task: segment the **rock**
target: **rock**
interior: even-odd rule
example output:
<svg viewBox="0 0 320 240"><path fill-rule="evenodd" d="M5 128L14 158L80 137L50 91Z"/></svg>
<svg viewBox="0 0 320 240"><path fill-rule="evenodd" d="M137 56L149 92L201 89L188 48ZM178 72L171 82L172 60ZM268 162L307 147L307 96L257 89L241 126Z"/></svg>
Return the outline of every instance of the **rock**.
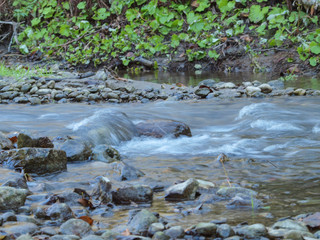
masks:
<svg viewBox="0 0 320 240"><path fill-rule="evenodd" d="M29 102L29 99L26 97L16 97L12 100L16 103L21 104L25 104Z"/></svg>
<svg viewBox="0 0 320 240"><path fill-rule="evenodd" d="M306 90L301 88L294 90L293 94L298 96L302 96L306 95Z"/></svg>
<svg viewBox="0 0 320 240"><path fill-rule="evenodd" d="M53 236L49 239L52 240L79 240L80 238L79 236L73 235L57 235Z"/></svg>
<svg viewBox="0 0 320 240"><path fill-rule="evenodd" d="M163 232L157 232L153 235L152 240L168 240L171 238L168 236Z"/></svg>
<svg viewBox="0 0 320 240"><path fill-rule="evenodd" d="M243 193L239 193L235 195L227 205L228 208L244 208L257 209L261 207L262 206L262 202L251 195L241 194Z"/></svg>
<svg viewBox="0 0 320 240"><path fill-rule="evenodd" d="M92 152L91 148L84 142L78 139L69 139L66 141L61 145L60 146L56 144L56 148L66 152L66 154L68 162L85 161L87 161L91 155L93 153Z"/></svg>
<svg viewBox="0 0 320 240"><path fill-rule="evenodd" d="M240 193L247 196L251 196L255 197L257 194L257 192L253 191L253 190L240 187L222 187L224 188L220 188L217 192L217 196L218 195L224 198L232 198L236 196L236 195Z"/></svg>
<svg viewBox="0 0 320 240"><path fill-rule="evenodd" d="M152 189L148 186L140 185L136 185L132 186L126 186L113 191L112 194L112 198L114 203L117 204L131 204L132 202L137 203L151 203L152 201L153 193Z"/></svg>
<svg viewBox="0 0 320 240"><path fill-rule="evenodd" d="M40 98L36 97L31 97L29 100L31 105L40 105L41 103L41 102Z"/></svg>
<svg viewBox="0 0 320 240"><path fill-rule="evenodd" d="M268 84L262 84L258 87L261 89L261 92L265 93L268 94L266 93L271 93L272 91L272 87Z"/></svg>
<svg viewBox="0 0 320 240"><path fill-rule="evenodd" d="M92 152L92 160L105 162L110 163L119 160L121 160L121 157L118 151L108 145L104 144L95 146Z"/></svg>
<svg viewBox="0 0 320 240"><path fill-rule="evenodd" d="M176 226L172 227L164 231L165 235L169 236L171 238L169 239L174 239L183 238L185 235L184 229L180 226Z"/></svg>
<svg viewBox="0 0 320 240"><path fill-rule="evenodd" d="M44 227L40 229L40 232L43 234L50 235L48 236L53 236L57 234L57 231L52 227Z"/></svg>
<svg viewBox="0 0 320 240"><path fill-rule="evenodd" d="M112 240L116 239L116 238L119 234L110 230L107 229L101 236L104 240Z"/></svg>
<svg viewBox="0 0 320 240"><path fill-rule="evenodd" d="M22 235L15 239L18 240L35 240L28 234L24 234Z"/></svg>
<svg viewBox="0 0 320 240"><path fill-rule="evenodd" d="M148 136L159 138L162 138L166 136L171 136L178 137L182 135L188 136L191 137L192 135L189 127L184 123L176 121L170 120L149 120L147 121L141 122L136 125L137 130L139 135Z"/></svg>
<svg viewBox="0 0 320 240"><path fill-rule="evenodd" d="M119 161L108 164L106 170L106 174L116 180L119 181L134 180L145 175L143 172L126 163L120 161Z"/></svg>
<svg viewBox="0 0 320 240"><path fill-rule="evenodd" d="M153 236L156 232L162 231L166 228L165 227L162 223L158 222L154 223L152 223L149 228L148 231L149 235Z"/></svg>
<svg viewBox="0 0 320 240"><path fill-rule="evenodd" d="M140 211L129 220L128 225L128 229L129 229L131 233L141 235L146 235L149 228L152 223L154 223L158 222L158 218L152 213L145 209L144 209Z"/></svg>
<svg viewBox="0 0 320 240"><path fill-rule="evenodd" d="M2 218L3 222L13 221L17 221L17 216L12 212L7 212L1 215L1 220Z"/></svg>
<svg viewBox="0 0 320 240"><path fill-rule="evenodd" d="M85 236L85 237L81 239L84 240L103 240L105 239L101 237L96 235L87 235L89 236Z"/></svg>
<svg viewBox="0 0 320 240"><path fill-rule="evenodd" d="M12 187L16 188L29 190L26 180L27 179L23 176L19 177L17 177L7 181L1 185L4 187L5 186Z"/></svg>
<svg viewBox="0 0 320 240"><path fill-rule="evenodd" d="M194 93L196 95L200 97L201 98L205 98L213 91L209 88L205 87L201 87L201 88L196 89Z"/></svg>
<svg viewBox="0 0 320 240"><path fill-rule="evenodd" d="M214 237L216 235L217 225L213 223L199 223L192 228L197 235L199 235L209 237Z"/></svg>
<svg viewBox="0 0 320 240"><path fill-rule="evenodd" d="M286 232L284 236L284 239L297 240L306 240L306 238L309 238L314 239L315 236L309 232L298 231L296 230L291 230L287 232Z"/></svg>
<svg viewBox="0 0 320 240"><path fill-rule="evenodd" d="M93 198L98 200L106 204L112 201L112 195L111 191L112 185L109 179L105 177L100 176L99 178L98 176L99 181L96 185L93 191L92 196Z"/></svg>
<svg viewBox="0 0 320 240"><path fill-rule="evenodd" d="M270 81L266 84L268 84L273 88L271 89L282 90L284 89L284 81L282 80L273 80L271 81Z"/></svg>
<svg viewBox="0 0 320 240"><path fill-rule="evenodd" d="M37 225L40 225L40 222L33 217L24 215L17 215L16 218L17 218L17 222L26 222L33 223Z"/></svg>
<svg viewBox="0 0 320 240"><path fill-rule="evenodd" d="M95 74L94 78L98 80L106 80L112 77L112 75L106 70L100 70Z"/></svg>
<svg viewBox="0 0 320 240"><path fill-rule="evenodd" d="M314 236L318 239L320 239L320 230L316 232L315 231Z"/></svg>
<svg viewBox="0 0 320 240"><path fill-rule="evenodd" d="M242 227L238 229L236 229L236 233L241 236L243 236L246 238L258 238L264 236L266 236L267 232L267 230L265 226L261 224L252 224L254 225L250 225Z"/></svg>
<svg viewBox="0 0 320 240"><path fill-rule="evenodd" d="M17 237L18 236L25 234L32 234L38 230L38 226L37 225L33 223L29 223L25 222L26 223L20 222L8 222L3 225L3 227L8 234L11 234Z"/></svg>
<svg viewBox="0 0 320 240"><path fill-rule="evenodd" d="M218 225L217 229L216 233L217 231L218 236L222 237L223 238L227 238L234 235L234 231L233 230L230 226L231 225L225 224L220 224L222 225Z"/></svg>
<svg viewBox="0 0 320 240"><path fill-rule="evenodd" d="M55 87L55 81L53 80L49 81L47 84L47 88L50 89L54 89Z"/></svg>
<svg viewBox="0 0 320 240"><path fill-rule="evenodd" d="M21 133L18 136L17 144L18 148L30 147L41 148L53 148L54 146L50 139L47 137L41 137L37 139L33 139L29 136L25 134Z"/></svg>
<svg viewBox="0 0 320 240"><path fill-rule="evenodd" d="M57 220L62 222L72 218L73 217L73 213L71 209L67 204L63 203L56 203L52 205L46 210L46 215L50 217L51 220Z"/></svg>
<svg viewBox="0 0 320 240"><path fill-rule="evenodd" d="M311 214L307 216L302 219L302 222L308 226L308 227L313 228L320 228L320 212L316 212L316 213Z"/></svg>
<svg viewBox="0 0 320 240"><path fill-rule="evenodd" d="M299 222L289 219L283 221L279 221L274 224L273 223L272 229L281 229L292 230L303 231L308 232L309 231L306 225L301 222Z"/></svg>
<svg viewBox="0 0 320 240"><path fill-rule="evenodd" d="M67 169L67 160L66 153L60 150L45 148L24 148L20 149L16 149L5 151L0 152L0 163L11 168L22 170L23 169L25 173L45 174L54 172L63 171Z"/></svg>
<svg viewBox="0 0 320 240"><path fill-rule="evenodd" d="M1 132L0 133L0 149L4 149L7 150L12 148L12 143L8 137Z"/></svg>
<svg viewBox="0 0 320 240"><path fill-rule="evenodd" d="M64 223L60 226L60 232L65 235L75 235L81 237L81 238L87 235L93 234L92 233L91 226L86 222L80 219L70 219Z"/></svg>
<svg viewBox="0 0 320 240"><path fill-rule="evenodd" d="M194 200L195 198L196 193L199 184L197 180L193 179L188 179L188 180L182 183L174 185L168 188L165 193L165 200L172 201L173 201Z"/></svg>
<svg viewBox="0 0 320 240"><path fill-rule="evenodd" d="M259 87L249 86L246 88L246 92L247 96L252 97L257 93L260 93L261 91L261 89Z"/></svg>
<svg viewBox="0 0 320 240"><path fill-rule="evenodd" d="M225 82L227 83L223 83L219 85L219 88L222 89L231 89L236 88L236 85L234 83L230 82Z"/></svg>
<svg viewBox="0 0 320 240"><path fill-rule="evenodd" d="M22 189L18 189L10 187L0 187L0 210L11 210L11 209L15 210L24 205L27 195L29 192L28 190Z"/></svg>
<svg viewBox="0 0 320 240"><path fill-rule="evenodd" d="M216 83L216 81L212 79L205 79L207 80L203 80L197 85L199 86L203 86L201 85L209 87L214 87Z"/></svg>

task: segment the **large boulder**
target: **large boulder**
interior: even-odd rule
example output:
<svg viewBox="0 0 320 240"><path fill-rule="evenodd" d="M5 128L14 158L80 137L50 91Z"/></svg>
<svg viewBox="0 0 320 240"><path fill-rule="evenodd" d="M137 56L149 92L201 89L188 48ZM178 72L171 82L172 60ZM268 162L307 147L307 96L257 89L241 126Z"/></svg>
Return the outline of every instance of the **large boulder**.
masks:
<svg viewBox="0 0 320 240"><path fill-rule="evenodd" d="M12 143L8 137L4 134L1 131L0 133L0 149L8 149L12 148Z"/></svg>
<svg viewBox="0 0 320 240"><path fill-rule="evenodd" d="M168 120L147 120L149 121L144 121L137 124L136 127L139 135L145 136L149 136L157 138L162 138L166 136L171 136L178 137L182 135L188 136L190 137L192 136L190 128L184 123L178 121Z"/></svg>
<svg viewBox="0 0 320 240"><path fill-rule="evenodd" d="M4 210L17 209L22 206L23 206L26 200L27 194L28 196L29 191L25 189L20 189L9 187L0 187L0 210Z"/></svg>
<svg viewBox="0 0 320 240"><path fill-rule="evenodd" d="M19 169L19 170L23 169L25 173L45 174L54 172L63 171L67 169L67 160L66 153L61 150L52 149L48 148L24 148L20 149L14 149L0 152L0 163L10 168Z"/></svg>
<svg viewBox="0 0 320 240"><path fill-rule="evenodd" d="M194 200L196 195L197 190L199 185L198 181L194 179L190 179L182 183L174 185L168 188L165 193L165 199L171 201L177 201L190 200Z"/></svg>

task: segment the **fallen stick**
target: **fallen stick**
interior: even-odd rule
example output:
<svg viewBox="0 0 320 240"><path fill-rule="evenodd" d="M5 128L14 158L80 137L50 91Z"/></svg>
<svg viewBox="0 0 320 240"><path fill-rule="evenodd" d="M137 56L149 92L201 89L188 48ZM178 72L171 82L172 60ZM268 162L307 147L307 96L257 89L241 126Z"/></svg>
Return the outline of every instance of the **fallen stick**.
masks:
<svg viewBox="0 0 320 240"><path fill-rule="evenodd" d="M13 29L13 33L8 47L8 52L12 51L11 50L11 46L13 41L13 38L17 44L20 44L18 40L18 38L17 29L20 24L20 23L15 22L1 21L0 20L0 24L7 24L12 25Z"/></svg>

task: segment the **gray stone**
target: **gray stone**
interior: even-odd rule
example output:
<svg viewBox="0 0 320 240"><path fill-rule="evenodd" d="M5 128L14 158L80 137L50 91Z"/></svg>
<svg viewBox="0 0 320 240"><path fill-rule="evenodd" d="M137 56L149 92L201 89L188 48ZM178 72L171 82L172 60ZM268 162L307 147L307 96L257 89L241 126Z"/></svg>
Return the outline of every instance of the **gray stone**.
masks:
<svg viewBox="0 0 320 240"><path fill-rule="evenodd" d="M149 235L151 235L151 236L155 234L157 232L162 231L166 228L165 227L162 223L158 222L154 223L152 223L149 228L148 231Z"/></svg>
<svg viewBox="0 0 320 240"><path fill-rule="evenodd" d="M218 237L219 236L223 238L227 238L234 235L234 232L230 225L226 224L220 224L222 225L218 225L217 230Z"/></svg>
<svg viewBox="0 0 320 240"><path fill-rule="evenodd" d="M14 102L20 104L24 104L29 103L29 99L26 97L15 97L13 100Z"/></svg>
<svg viewBox="0 0 320 240"><path fill-rule="evenodd" d="M49 81L47 84L47 88L50 89L54 89L55 87L55 81L53 80Z"/></svg>
<svg viewBox="0 0 320 240"><path fill-rule="evenodd" d="M165 199L171 201L177 201L190 200L194 200L195 198L196 192L198 188L199 182L198 184L197 180L191 178L184 182L179 184L174 185L168 188L165 193Z"/></svg>
<svg viewBox="0 0 320 240"><path fill-rule="evenodd" d="M79 236L73 235L57 235L53 236L49 239L52 240L79 240L80 238Z"/></svg>
<svg viewBox="0 0 320 240"><path fill-rule="evenodd" d="M38 94L39 96L43 96L46 95L51 94L51 91L53 90L49 89L40 89L35 93Z"/></svg>
<svg viewBox="0 0 320 240"><path fill-rule="evenodd" d="M112 192L112 198L114 203L117 204L131 204L132 202L137 203L151 203L152 201L153 193L152 189L148 186L140 185L135 185L133 186L128 186L122 187L117 189Z"/></svg>
<svg viewBox="0 0 320 240"><path fill-rule="evenodd" d="M92 151L90 147L84 142L80 139L68 139L68 140L61 144L55 143L55 147L65 152L66 152L66 154L68 162L85 161L87 161L91 155L92 153Z"/></svg>
<svg viewBox="0 0 320 240"><path fill-rule="evenodd" d="M81 238L88 235L92 234L91 226L86 222L80 219L70 219L64 223L60 226L60 232L65 235L75 235L81 237Z"/></svg>
<svg viewBox="0 0 320 240"><path fill-rule="evenodd" d="M40 98L36 97L31 97L29 100L31 105L40 105L41 103L41 102Z"/></svg>
<svg viewBox="0 0 320 240"><path fill-rule="evenodd" d="M118 99L116 100L120 99L119 95L117 93L113 92L108 92L107 95L107 99Z"/></svg>
<svg viewBox="0 0 320 240"><path fill-rule="evenodd" d="M103 240L105 239L101 237L96 235L89 235L84 237L83 236L82 240Z"/></svg>
<svg viewBox="0 0 320 240"><path fill-rule="evenodd" d="M105 144L101 144L94 147L92 151L92 157L91 155L92 160L106 162L106 163L110 163L119 160L121 160L121 157L118 151L110 146Z"/></svg>
<svg viewBox="0 0 320 240"><path fill-rule="evenodd" d="M203 236L210 237L214 237L216 235L217 225L213 223L206 223L202 222L204 223L199 223L193 228L196 233L197 234Z"/></svg>
<svg viewBox="0 0 320 240"><path fill-rule="evenodd" d="M28 234L24 234L22 235L15 239L18 240L35 240Z"/></svg>
<svg viewBox="0 0 320 240"><path fill-rule="evenodd" d="M88 97L89 100L92 101L98 101L102 100L102 97L97 94L96 94L92 93L94 94L89 94Z"/></svg>
<svg viewBox="0 0 320 240"><path fill-rule="evenodd" d="M306 90L301 88L297 88L299 89L294 90L293 94L294 92L294 95L301 96L307 95L306 94Z"/></svg>
<svg viewBox="0 0 320 240"><path fill-rule="evenodd" d="M296 221L289 219L283 221L279 221L274 224L273 223L272 229L278 229L295 230L308 232L309 231L306 225L301 222Z"/></svg>
<svg viewBox="0 0 320 240"><path fill-rule="evenodd" d="M271 93L272 91L272 87L268 84L262 84L258 87L261 89L261 92L265 93L268 94L266 93Z"/></svg>
<svg viewBox="0 0 320 240"><path fill-rule="evenodd" d="M26 222L33 223L37 225L40 225L40 222L33 217L24 215L19 215L15 216L17 217L17 222Z"/></svg>
<svg viewBox="0 0 320 240"><path fill-rule="evenodd" d="M249 86L246 88L246 94L250 97L254 96L256 93L260 93L261 91L261 89L259 87Z"/></svg>
<svg viewBox="0 0 320 240"><path fill-rule="evenodd" d="M143 172L128 164L124 162L120 161L115 161L117 162L110 163L106 168L106 173L109 177L118 181L134 180L145 175Z"/></svg>
<svg viewBox="0 0 320 240"><path fill-rule="evenodd" d="M18 236L25 234L32 234L38 230L38 226L37 225L33 223L21 222L8 222L3 225L3 227L8 234L11 234L17 237Z"/></svg>
<svg viewBox="0 0 320 240"><path fill-rule="evenodd" d="M153 235L152 240L168 240L171 238L168 236L163 232L157 232Z"/></svg>
<svg viewBox="0 0 320 240"><path fill-rule="evenodd" d="M207 79L202 81L197 85L199 86L203 86L201 85L209 87L214 87L216 83L216 81L212 79Z"/></svg>
<svg viewBox="0 0 320 240"><path fill-rule="evenodd" d="M15 222L13 221L17 221L17 216L12 212L7 212L1 215L1 219L5 222L11 221Z"/></svg>
<svg viewBox="0 0 320 240"><path fill-rule="evenodd" d="M57 231L52 227L44 227L40 229L40 231L41 233L46 235L53 236L57 234Z"/></svg>
<svg viewBox="0 0 320 240"><path fill-rule="evenodd" d="M60 150L45 148L23 148L19 149L16 149L5 151L0 152L0 163L11 168L18 169L23 169L25 173L29 173L44 174L56 172L63 171L67 169L67 160L66 153Z"/></svg>
<svg viewBox="0 0 320 240"><path fill-rule="evenodd" d="M99 178L98 176L99 181L96 185L93 191L92 196L93 198L98 200L105 204L111 202L112 200L112 195L111 191L112 185L109 179L105 177L100 176Z"/></svg>
<svg viewBox="0 0 320 240"><path fill-rule="evenodd" d="M39 90L37 86L33 86L30 90L29 92L30 94L34 94Z"/></svg>
<svg viewBox="0 0 320 240"><path fill-rule="evenodd" d="M253 196L240 193L239 193L235 196L233 197L227 205L228 208L244 208L257 209L261 207L263 202L257 199Z"/></svg>
<svg viewBox="0 0 320 240"><path fill-rule="evenodd" d="M107 229L101 236L104 240L112 240L117 239L115 238L119 235L118 233Z"/></svg>
<svg viewBox="0 0 320 240"><path fill-rule="evenodd" d="M67 204L63 203L56 203L52 205L46 210L46 215L52 220L65 221L72 218L73 217L73 213L71 209Z"/></svg>
<svg viewBox="0 0 320 240"><path fill-rule="evenodd" d="M286 232L284 236L284 239L297 240L306 240L306 238L309 238L314 239L315 236L309 232L299 231L295 230L291 230L287 232Z"/></svg>
<svg viewBox="0 0 320 240"><path fill-rule="evenodd" d="M112 77L112 75L106 70L100 70L95 74L94 78L98 80L106 80Z"/></svg>
<svg viewBox="0 0 320 240"><path fill-rule="evenodd" d="M250 189L239 187L222 187L224 188L220 188L217 192L217 196L218 195L224 198L232 198L236 196L236 195L240 193L249 196L253 196L254 198L257 194L258 193Z"/></svg>
<svg viewBox="0 0 320 240"><path fill-rule="evenodd" d="M236 232L237 234L245 237L246 238L256 238L264 236L266 236L267 232L267 230L265 226L261 224L252 224L254 225L250 225L242 227L241 228L236 230Z"/></svg>
<svg viewBox="0 0 320 240"><path fill-rule="evenodd" d="M196 89L194 93L201 98L206 98L212 91L212 90L206 87L203 87Z"/></svg>
<svg viewBox="0 0 320 240"><path fill-rule="evenodd" d="M152 213L145 209L144 209L140 211L134 216L129 220L128 224L128 228L132 234L144 235L148 233L147 232L149 228L152 223L158 222L158 220L156 216Z"/></svg>
<svg viewBox="0 0 320 240"><path fill-rule="evenodd" d="M187 136L191 137L192 136L190 128L184 123L178 121L168 120L147 120L149 121L144 121L137 124L136 127L139 135L148 136L159 138L161 138L167 136L171 136L178 137L184 135L182 136Z"/></svg>
<svg viewBox="0 0 320 240"><path fill-rule="evenodd" d="M17 209L22 206L24 205L26 198L29 192L28 190L24 189L18 189L10 187L0 187L0 210L4 210Z"/></svg>
<svg viewBox="0 0 320 240"><path fill-rule="evenodd" d="M316 232L315 231L314 236L318 239L320 239L320 230Z"/></svg>
<svg viewBox="0 0 320 240"><path fill-rule="evenodd" d="M219 85L219 88L222 89L226 88L227 89L231 89L236 88L236 85L234 83L230 82L225 82L227 83L221 83L223 84Z"/></svg>
<svg viewBox="0 0 320 240"><path fill-rule="evenodd" d="M269 81L268 84L273 88L271 89L282 90L284 89L284 81L282 80L271 80L273 81Z"/></svg>
<svg viewBox="0 0 320 240"><path fill-rule="evenodd" d="M172 227L164 231L165 235L169 236L171 238L169 239L174 239L183 238L185 234L184 229L180 226L176 226Z"/></svg>
<svg viewBox="0 0 320 240"><path fill-rule="evenodd" d="M0 149L9 149L13 147L12 144L12 143L8 137L6 135L1 132L0 133Z"/></svg>

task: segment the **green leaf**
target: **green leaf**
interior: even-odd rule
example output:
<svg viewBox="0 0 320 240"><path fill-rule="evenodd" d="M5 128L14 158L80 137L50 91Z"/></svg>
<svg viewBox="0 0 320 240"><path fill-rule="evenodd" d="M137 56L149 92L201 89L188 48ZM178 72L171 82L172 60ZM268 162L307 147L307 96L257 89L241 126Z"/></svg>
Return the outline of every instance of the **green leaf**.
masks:
<svg viewBox="0 0 320 240"><path fill-rule="evenodd" d="M216 1L217 3L219 8L222 13L225 13L234 9L235 7L235 1L222 0L218 0Z"/></svg>
<svg viewBox="0 0 320 240"><path fill-rule="evenodd" d="M106 8L101 8L97 10L93 18L95 20L103 20L107 19L110 15L110 12L107 12Z"/></svg>
<svg viewBox="0 0 320 240"><path fill-rule="evenodd" d="M143 7L142 6L142 11L146 11L149 15L153 15L156 11L156 9L158 4L158 0L151 0L148 4Z"/></svg>
<svg viewBox="0 0 320 240"><path fill-rule="evenodd" d="M196 1L200 4L199 5L196 9L195 11L200 12L204 11L206 9L210 6L210 4L208 0L198 0Z"/></svg>
<svg viewBox="0 0 320 240"><path fill-rule="evenodd" d="M135 9L128 9L126 12L126 18L129 19L127 20L131 22L132 21L136 18L137 18L138 13L137 12Z"/></svg>
<svg viewBox="0 0 320 240"><path fill-rule="evenodd" d="M69 2L62 2L62 5L64 9L69 10L70 10L70 7Z"/></svg>
<svg viewBox="0 0 320 240"><path fill-rule="evenodd" d="M153 20L149 25L154 31L158 29L160 26L159 22L155 20Z"/></svg>
<svg viewBox="0 0 320 240"><path fill-rule="evenodd" d="M20 52L24 54L28 54L29 52L29 51L28 47L24 44L20 45L19 48Z"/></svg>
<svg viewBox="0 0 320 240"><path fill-rule="evenodd" d="M265 16L269 9L269 7L265 7L261 9L260 5L253 5L250 7L249 20L252 22L257 23L263 20Z"/></svg>
<svg viewBox="0 0 320 240"><path fill-rule="evenodd" d="M66 24L62 24L64 25L61 25L59 33L64 36L69 37L70 35L70 26Z"/></svg>
<svg viewBox="0 0 320 240"><path fill-rule="evenodd" d="M86 7L86 2L84 1L79 3L78 2L77 8L81 10L85 9Z"/></svg>
<svg viewBox="0 0 320 240"><path fill-rule="evenodd" d="M173 34L171 40L171 46L174 48L180 45L180 41L179 37L175 34Z"/></svg>
<svg viewBox="0 0 320 240"><path fill-rule="evenodd" d="M317 65L317 60L319 60L315 57L311 57L309 60L310 65L314 67Z"/></svg>
<svg viewBox="0 0 320 240"><path fill-rule="evenodd" d="M310 51L315 54L320 54L320 44L313 41L310 43Z"/></svg>
<svg viewBox="0 0 320 240"><path fill-rule="evenodd" d="M31 22L32 26L35 26L39 24L41 20L39 19L41 18L34 18L34 20L33 18Z"/></svg>

